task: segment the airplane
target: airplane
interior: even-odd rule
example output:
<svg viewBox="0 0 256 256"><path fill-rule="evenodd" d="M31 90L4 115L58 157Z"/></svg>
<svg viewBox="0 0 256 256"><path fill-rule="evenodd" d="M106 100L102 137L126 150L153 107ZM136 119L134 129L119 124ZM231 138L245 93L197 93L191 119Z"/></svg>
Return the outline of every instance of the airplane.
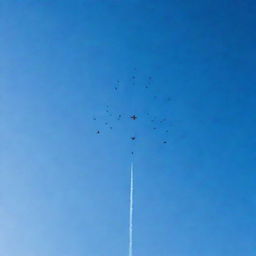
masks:
<svg viewBox="0 0 256 256"><path fill-rule="evenodd" d="M135 120L137 119L137 116L134 115L129 117L132 119Z"/></svg>

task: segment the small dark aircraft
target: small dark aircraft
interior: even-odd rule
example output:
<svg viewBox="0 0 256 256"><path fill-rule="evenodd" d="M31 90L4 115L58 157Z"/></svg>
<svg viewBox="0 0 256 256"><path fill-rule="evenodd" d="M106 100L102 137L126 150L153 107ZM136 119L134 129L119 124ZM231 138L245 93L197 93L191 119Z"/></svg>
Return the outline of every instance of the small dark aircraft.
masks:
<svg viewBox="0 0 256 256"><path fill-rule="evenodd" d="M134 115L129 117L132 119L135 120L137 119L137 116Z"/></svg>
<svg viewBox="0 0 256 256"><path fill-rule="evenodd" d="M137 138L133 136L132 138L131 136L131 140L135 140Z"/></svg>
<svg viewBox="0 0 256 256"><path fill-rule="evenodd" d="M100 134L100 131L99 130L95 133Z"/></svg>

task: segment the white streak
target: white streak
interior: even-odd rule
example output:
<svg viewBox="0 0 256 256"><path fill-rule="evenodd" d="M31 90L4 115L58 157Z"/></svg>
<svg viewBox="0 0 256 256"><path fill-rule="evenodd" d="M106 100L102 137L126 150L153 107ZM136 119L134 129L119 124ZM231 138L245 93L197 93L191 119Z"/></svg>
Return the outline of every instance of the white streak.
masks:
<svg viewBox="0 0 256 256"><path fill-rule="evenodd" d="M130 176L131 174L130 181L130 204L129 221L129 256L132 256L133 254L133 163L131 163L131 167Z"/></svg>

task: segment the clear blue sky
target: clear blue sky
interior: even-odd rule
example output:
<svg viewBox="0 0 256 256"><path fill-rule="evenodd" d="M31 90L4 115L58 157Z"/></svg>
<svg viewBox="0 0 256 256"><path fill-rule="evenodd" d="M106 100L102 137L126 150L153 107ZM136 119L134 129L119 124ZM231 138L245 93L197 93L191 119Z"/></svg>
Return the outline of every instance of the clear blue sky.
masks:
<svg viewBox="0 0 256 256"><path fill-rule="evenodd" d="M254 256L256 251L256 190L255 181L256 79L255 74L256 46L256 2L251 0L238 1L230 0L167 1L161 0L22 0L1 0L0 5L0 134L1 144L0 199L0 255L8 256L119 256L128 254L128 217L130 148L124 137L129 135L126 126L120 127L108 135L96 136L97 124L91 119L94 114L101 115L106 103L128 110L136 97L138 109L150 105L156 115L167 116L173 123L168 139L168 144L164 146L158 142L163 139L161 134L144 131L136 156L135 164L134 256ZM153 104L140 88L133 97L124 90L118 97L113 97L113 86L117 79L127 85L135 67L138 87L144 83L149 75L153 77L152 92L162 96L171 96L173 100L167 107L159 101ZM142 122L140 129L146 129Z"/></svg>

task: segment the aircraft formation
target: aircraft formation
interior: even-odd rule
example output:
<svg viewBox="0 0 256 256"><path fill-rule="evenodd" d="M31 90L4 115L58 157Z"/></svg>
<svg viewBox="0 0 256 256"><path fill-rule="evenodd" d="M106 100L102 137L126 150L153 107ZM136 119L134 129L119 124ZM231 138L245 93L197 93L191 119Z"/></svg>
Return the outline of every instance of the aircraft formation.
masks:
<svg viewBox="0 0 256 256"><path fill-rule="evenodd" d="M132 127L142 120L144 121L143 129L151 130L154 133L161 131L161 135L158 136L160 143L164 144L168 144L168 138L169 130L171 126L170 121L167 116L163 116L159 117L152 113L149 108L147 111L138 111L138 113L131 111L131 114L129 109L123 112L118 113L118 109L112 109L110 103L105 106L105 113L104 117L96 117L96 115L92 116L93 121L102 121L100 127L97 128L96 133L98 135L105 134L105 130L106 126L110 130L114 132L118 122L133 122ZM168 105L172 101L171 97L161 97L161 95L157 95L154 93L149 101L151 106L156 106L162 104ZM142 89L146 91L150 90L152 86L152 78L150 75L148 78L146 84L141 86L136 83L136 75L132 75L130 78L130 86L133 87ZM141 134L143 137L144 133L142 130L140 137L131 130L129 135L126 137L133 143L141 139ZM121 87L121 83L118 79L112 89L114 93L119 91ZM162 99L162 102L159 102L159 98L163 98ZM139 92L143 95L143 90ZM167 115L167 113L163 113L163 115ZM142 101L145 99L141 99ZM144 124L147 123L147 125Z"/></svg>

